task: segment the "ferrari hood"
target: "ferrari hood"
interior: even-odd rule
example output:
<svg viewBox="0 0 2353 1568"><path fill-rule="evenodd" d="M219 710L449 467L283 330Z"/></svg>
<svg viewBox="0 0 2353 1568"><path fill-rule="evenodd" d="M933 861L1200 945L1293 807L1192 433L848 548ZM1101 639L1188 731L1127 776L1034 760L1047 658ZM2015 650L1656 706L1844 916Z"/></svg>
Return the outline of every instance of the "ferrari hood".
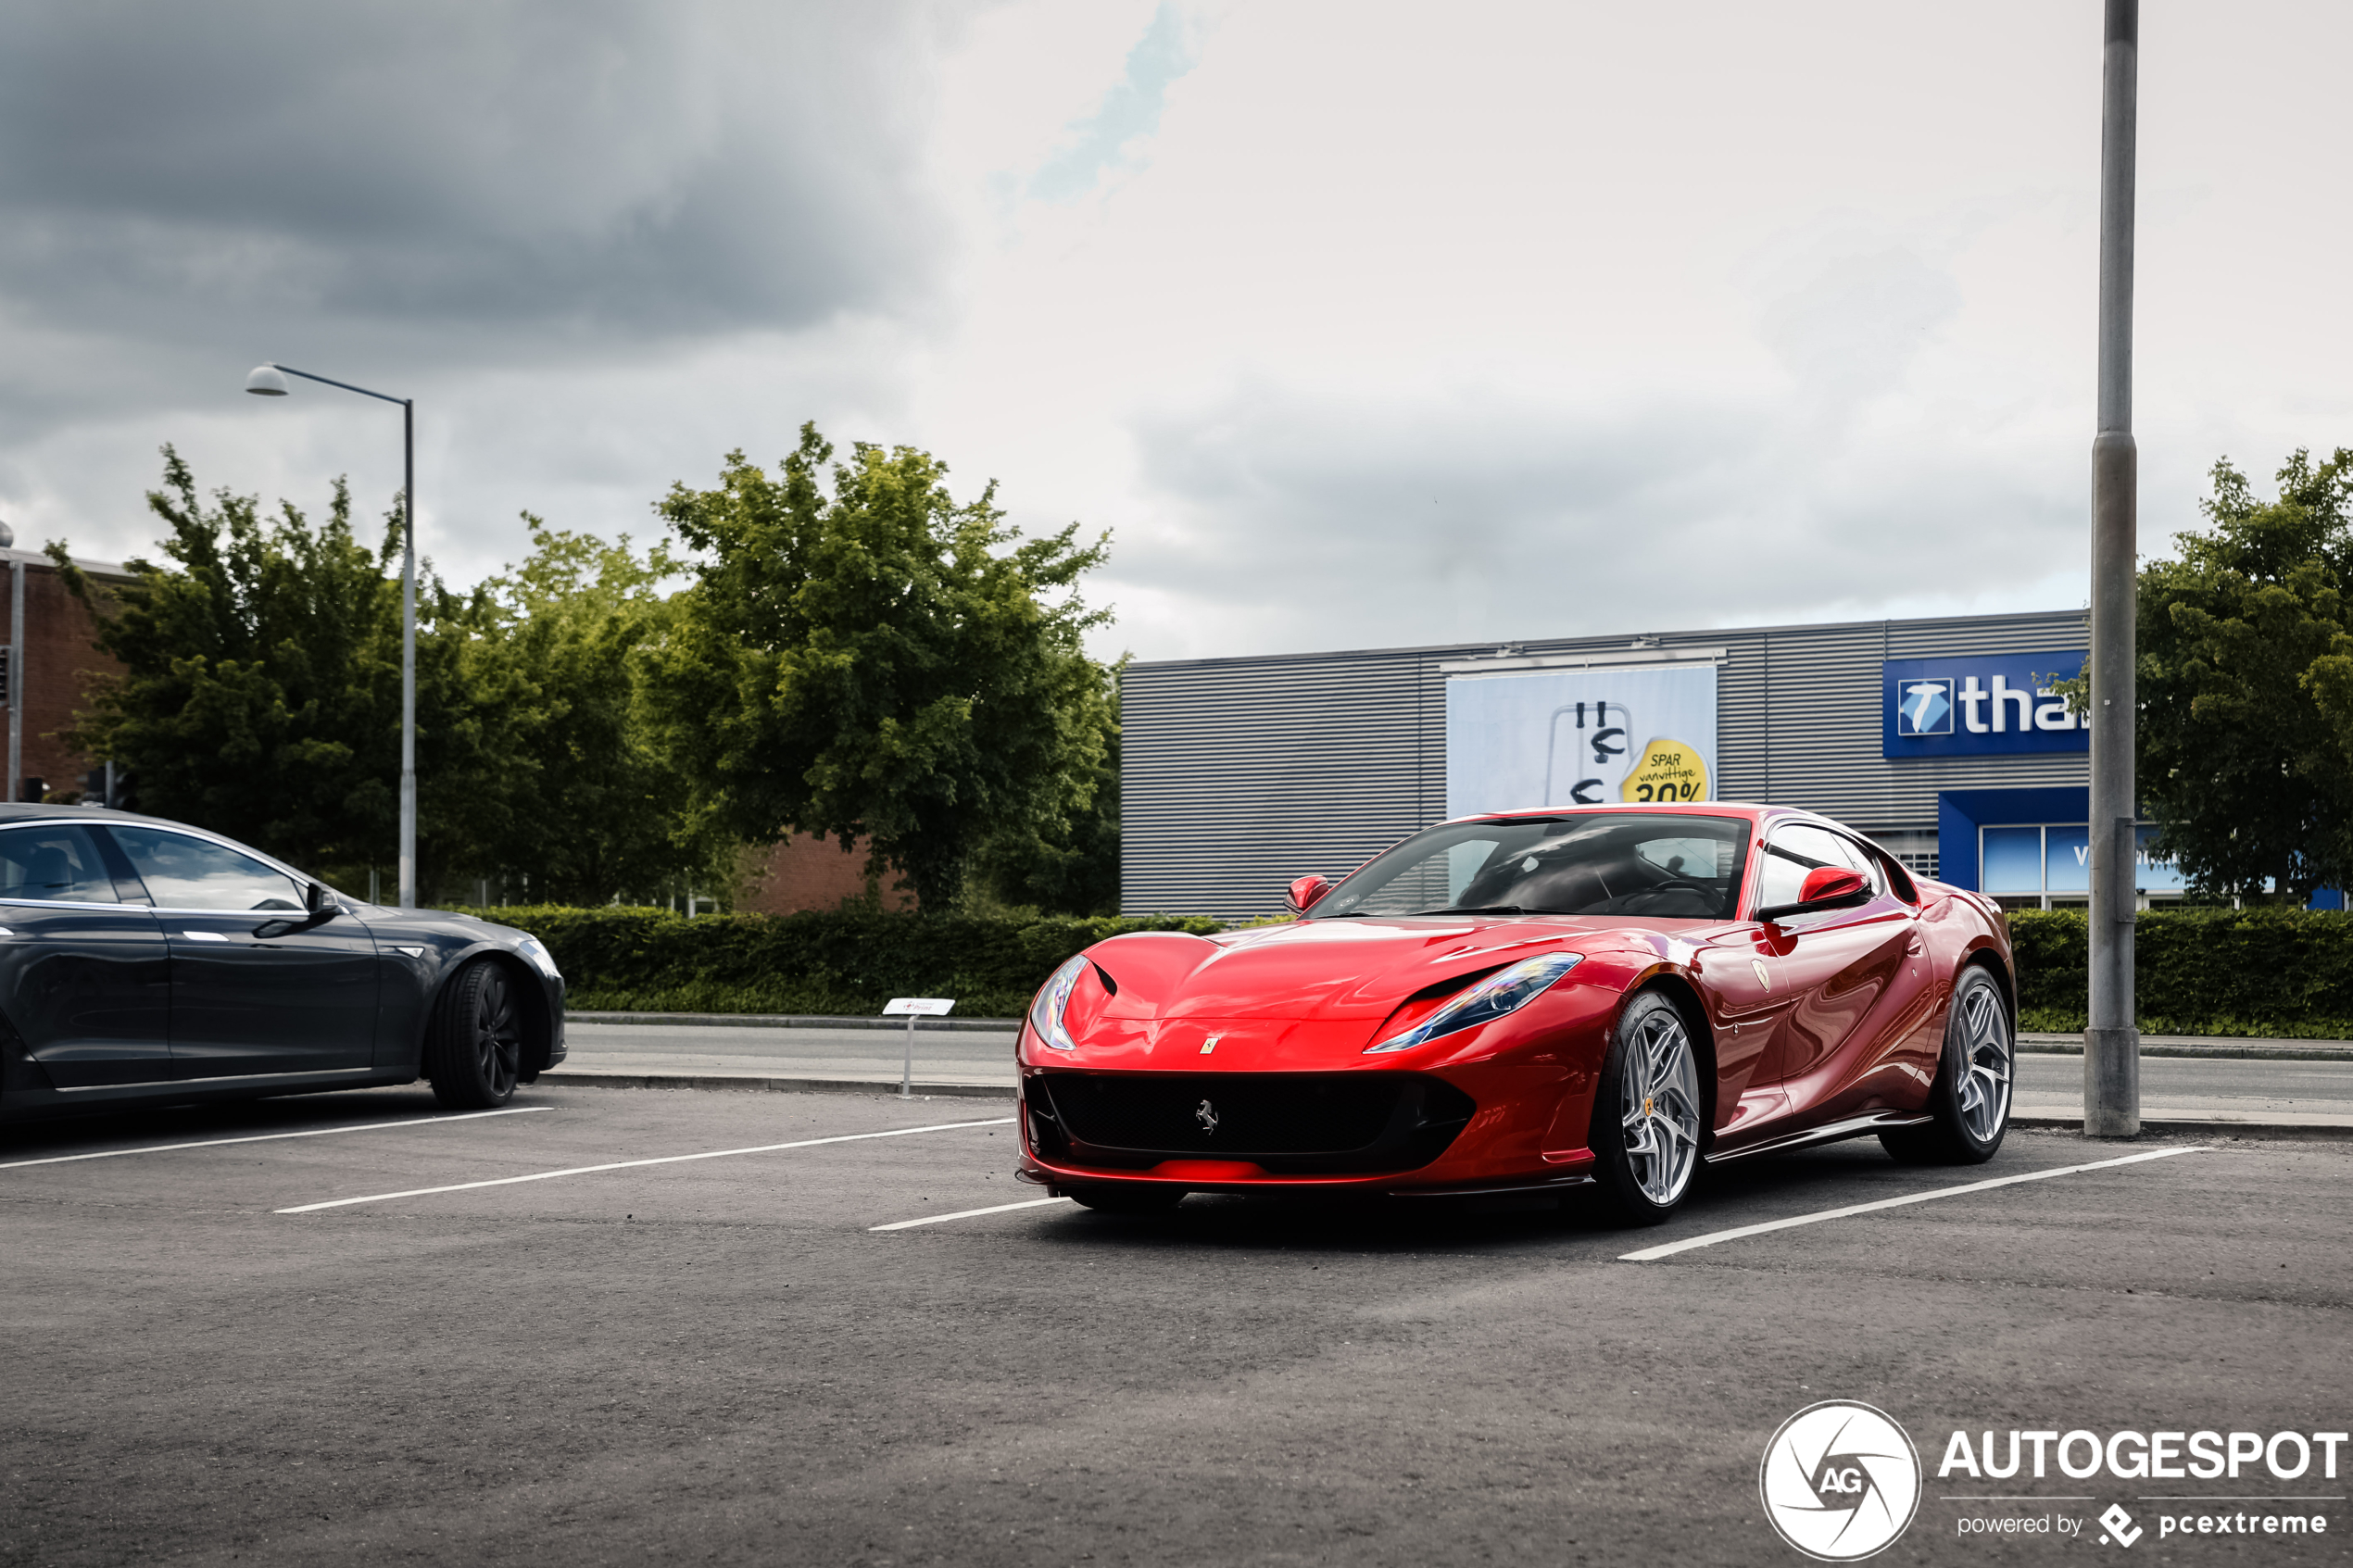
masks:
<svg viewBox="0 0 2353 1568"><path fill-rule="evenodd" d="M1453 922L1426 918L1388 922L1353 919L1298 922L1252 929L1213 939L1175 933L1141 933L1110 938L1088 952L1117 989L1101 1008L1105 1020L1252 1019L1299 1021L1378 1020L1388 1015L1402 999L1426 987L1549 950L1577 950L1617 931L1617 922L1570 919Z"/></svg>

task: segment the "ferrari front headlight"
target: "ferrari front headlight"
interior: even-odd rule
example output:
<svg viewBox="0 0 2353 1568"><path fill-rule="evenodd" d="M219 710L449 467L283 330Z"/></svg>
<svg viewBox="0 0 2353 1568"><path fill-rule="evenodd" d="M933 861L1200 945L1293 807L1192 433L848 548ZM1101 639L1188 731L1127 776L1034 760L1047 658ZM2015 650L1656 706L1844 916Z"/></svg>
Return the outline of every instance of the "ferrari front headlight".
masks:
<svg viewBox="0 0 2353 1568"><path fill-rule="evenodd" d="M1403 1051L1448 1035L1467 1030L1518 1010L1562 978L1581 960L1581 955L1555 952L1516 962L1471 986L1415 1028L1366 1048L1365 1054Z"/></svg>
<svg viewBox="0 0 2353 1568"><path fill-rule="evenodd" d="M1046 1046L1060 1050L1075 1050L1077 1045L1063 1024L1063 1016L1076 984L1091 961L1083 955L1072 958L1055 971L1038 994L1027 1015L1030 1027Z"/></svg>

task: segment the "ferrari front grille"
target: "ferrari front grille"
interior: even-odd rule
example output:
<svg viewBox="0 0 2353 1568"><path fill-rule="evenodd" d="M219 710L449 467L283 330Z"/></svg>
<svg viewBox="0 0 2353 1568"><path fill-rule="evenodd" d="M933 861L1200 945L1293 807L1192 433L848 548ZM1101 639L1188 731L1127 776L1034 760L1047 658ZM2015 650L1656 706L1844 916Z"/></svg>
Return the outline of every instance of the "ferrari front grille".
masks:
<svg viewBox="0 0 2353 1568"><path fill-rule="evenodd" d="M1476 1110L1471 1098L1443 1080L1412 1073L1105 1073L1057 1070L1031 1077L1032 1094L1044 1090L1076 1161L1138 1168L1166 1159L1207 1156L1249 1160L1285 1174L1402 1170L1426 1164L1441 1153Z"/></svg>

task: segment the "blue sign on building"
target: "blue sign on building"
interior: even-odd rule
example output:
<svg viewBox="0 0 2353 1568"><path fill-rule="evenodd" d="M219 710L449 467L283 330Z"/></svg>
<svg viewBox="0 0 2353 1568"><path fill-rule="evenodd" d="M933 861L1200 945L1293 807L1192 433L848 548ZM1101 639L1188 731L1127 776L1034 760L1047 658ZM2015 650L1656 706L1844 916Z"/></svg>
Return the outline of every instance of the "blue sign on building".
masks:
<svg viewBox="0 0 2353 1568"><path fill-rule="evenodd" d="M2080 649L2053 652L1883 660L1883 755L1887 759L2087 751L2089 731L2051 686L2080 674L2088 653Z"/></svg>

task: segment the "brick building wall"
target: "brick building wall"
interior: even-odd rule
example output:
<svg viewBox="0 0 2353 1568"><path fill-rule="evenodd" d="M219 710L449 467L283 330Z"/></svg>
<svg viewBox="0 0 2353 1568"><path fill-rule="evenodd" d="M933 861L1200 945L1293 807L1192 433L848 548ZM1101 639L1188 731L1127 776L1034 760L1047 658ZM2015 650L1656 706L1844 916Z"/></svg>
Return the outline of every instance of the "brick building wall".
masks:
<svg viewBox="0 0 2353 1568"><path fill-rule="evenodd" d="M770 847L757 871L749 878L736 907L742 911L773 914L837 909L846 902L862 900L870 894L865 871L868 848L862 840L847 853L832 839L796 834ZM912 892L894 885L898 878L887 872L877 889L882 908L893 911L912 909L917 903Z"/></svg>
<svg viewBox="0 0 2353 1568"><path fill-rule="evenodd" d="M120 672L120 665L94 646L95 628L92 616L70 594L54 565L39 552L0 548L0 561L23 568L22 711L19 725L21 761L19 777L26 785L38 779L49 793L79 793L94 760L74 750L61 738L85 703L84 683L93 671ZM16 629L11 619L13 596L6 575L0 575L0 647L14 645ZM121 567L101 562L78 562L85 573L102 583L129 581Z"/></svg>

